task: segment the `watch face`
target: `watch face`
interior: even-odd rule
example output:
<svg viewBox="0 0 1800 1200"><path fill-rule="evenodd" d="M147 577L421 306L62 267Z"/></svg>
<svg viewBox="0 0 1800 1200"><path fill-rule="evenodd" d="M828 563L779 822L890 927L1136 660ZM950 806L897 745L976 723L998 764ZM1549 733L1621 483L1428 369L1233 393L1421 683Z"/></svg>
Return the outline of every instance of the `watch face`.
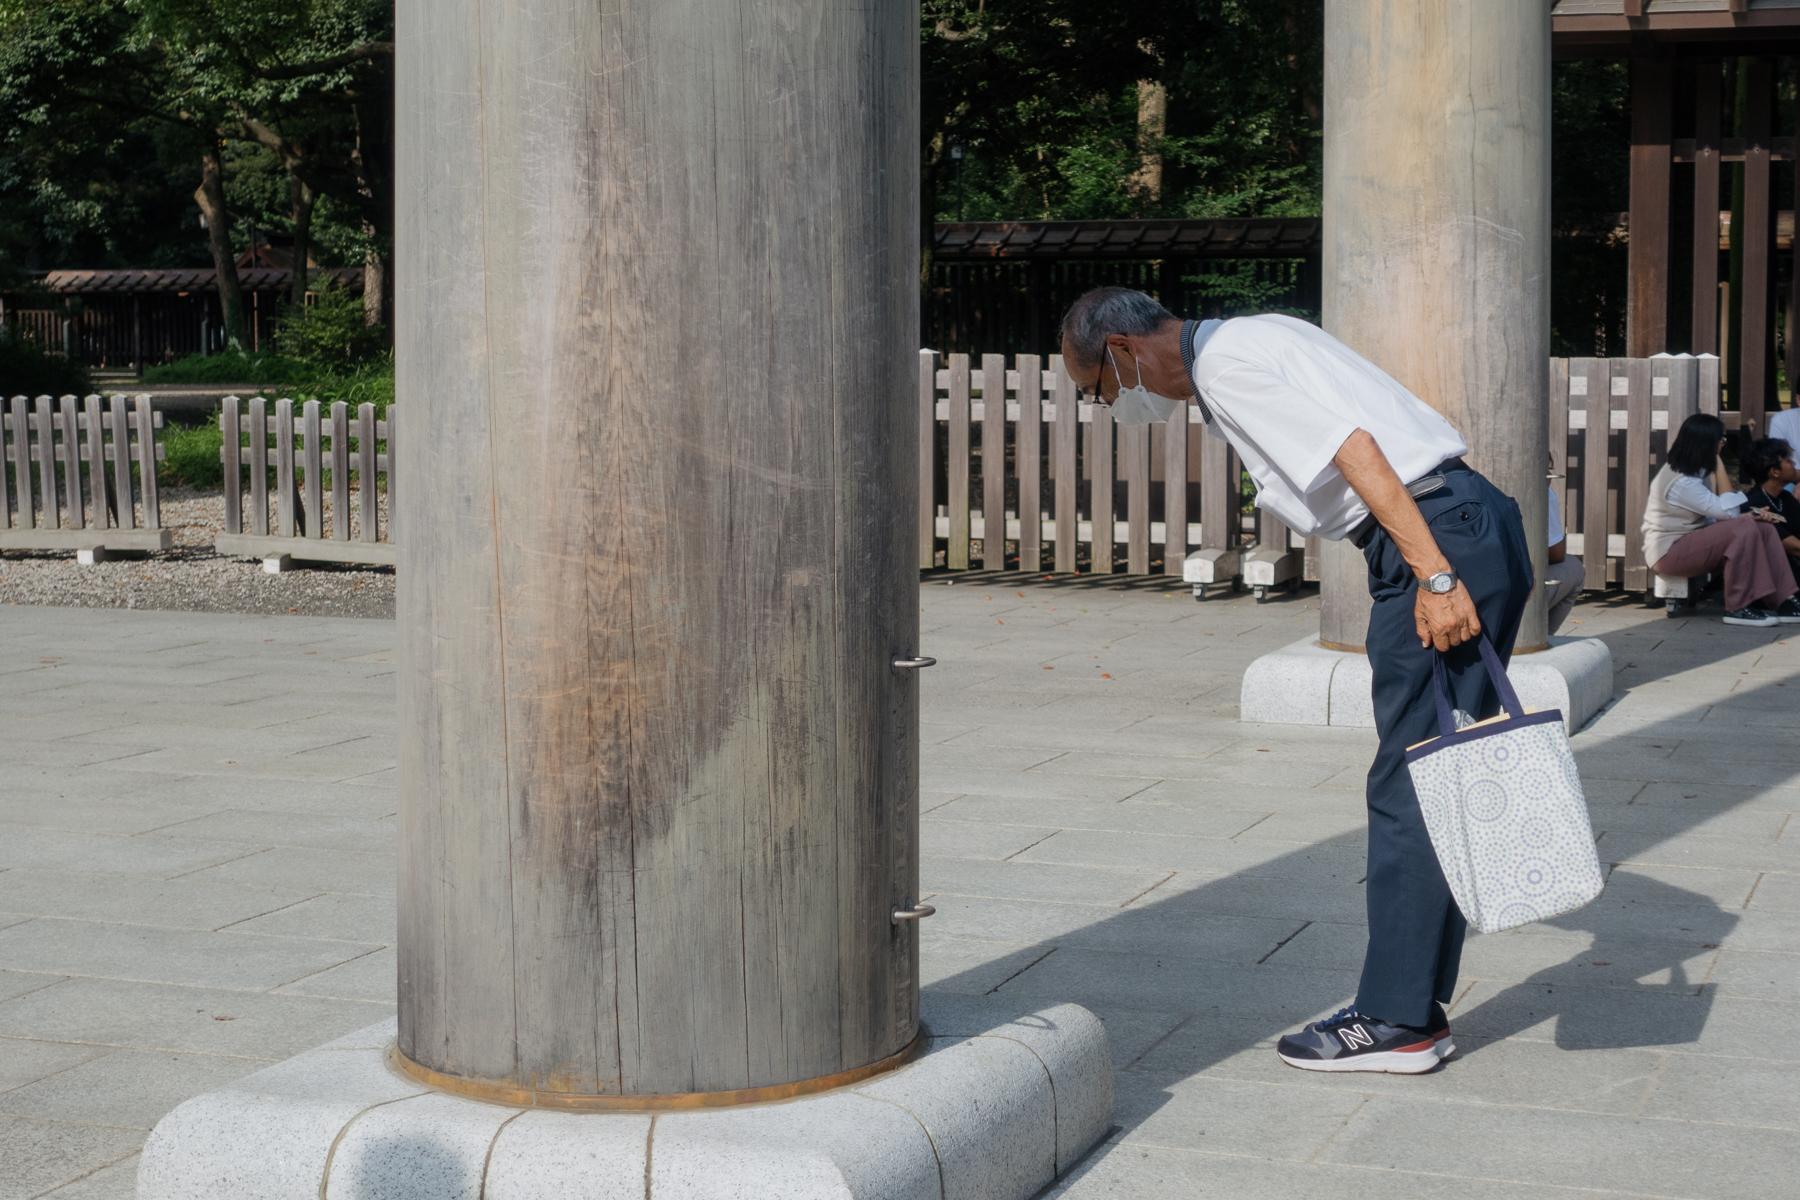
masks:
<svg viewBox="0 0 1800 1200"><path fill-rule="evenodd" d="M1436 594L1445 594L1454 589L1456 581L1454 576L1447 573L1442 573L1432 577L1428 582L1428 589Z"/></svg>

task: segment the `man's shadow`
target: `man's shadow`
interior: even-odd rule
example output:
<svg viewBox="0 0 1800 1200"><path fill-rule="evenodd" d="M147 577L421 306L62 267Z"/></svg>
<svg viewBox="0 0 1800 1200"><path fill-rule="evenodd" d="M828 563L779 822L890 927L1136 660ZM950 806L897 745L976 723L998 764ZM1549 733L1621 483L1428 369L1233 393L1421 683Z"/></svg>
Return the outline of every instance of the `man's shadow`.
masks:
<svg viewBox="0 0 1800 1200"><path fill-rule="evenodd" d="M1100 1014L1116 1044L1153 1013L1185 1014L1182 1021L1139 1048L1115 1055L1121 1094L1114 1135L1098 1154L1156 1113L1185 1081L1233 1059L1225 1078L1239 1079L1287 1076L1270 1048L1279 1035L1350 1000L1366 935L1361 927L1363 830L1331 837L1066 932L936 981L925 992L957 1007L981 997L1000 1015L1065 1000L1085 1004ZM1451 1011L1461 1058L1487 1052L1494 1042L1554 1023L1554 1043L1564 1050L1683 1046L1698 1043L1711 1015L1717 987L1694 978L1688 963L1719 948L1741 919L1708 897L1607 861L1604 815L1594 821L1609 889L1594 905L1549 922L1550 928L1594 935L1591 946L1518 982L1472 985ZM1620 737L1691 739L1708 705L1624 729ZM1710 802L1687 810L1661 805L1669 817L1654 839L1665 843L1731 807ZM931 899L944 915L941 931L987 937L975 907L961 920L957 895L948 888ZM1344 921L1314 932L1309 959L1283 955L1318 922ZM1068 960L1091 950L1119 955L1111 973L1098 960L1075 969ZM1779 682L1733 696L1734 703L1775 702ZM1249 945L1237 917L1263 920L1266 946ZM1699 664L1689 650L1671 671L1646 662L1653 680ZM1583 739L1577 754L1607 754L1604 723L1599 738ZM1362 794L1344 792L1345 812L1362 813ZM1473 933L1463 975L1480 952ZM1539 927L1499 937L1532 937L1545 932ZM1733 737L1733 725L1719 725L1712 737ZM1216 993L1207 992L1206 976L1220 980Z"/></svg>

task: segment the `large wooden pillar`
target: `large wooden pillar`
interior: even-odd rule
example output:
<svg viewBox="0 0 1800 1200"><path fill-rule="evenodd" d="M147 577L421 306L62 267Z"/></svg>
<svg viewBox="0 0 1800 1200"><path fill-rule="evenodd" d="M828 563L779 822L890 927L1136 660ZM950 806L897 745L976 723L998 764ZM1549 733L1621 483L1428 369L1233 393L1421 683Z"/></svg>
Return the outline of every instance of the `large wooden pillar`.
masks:
<svg viewBox="0 0 1800 1200"><path fill-rule="evenodd" d="M1548 339L1550 23L1546 6L1469 0L1327 0L1325 47L1324 323L1327 329L1370 358L1450 419L1470 443L1472 463L1519 501L1541 566L1545 524ZM1369 603L1362 555L1346 542L1329 546L1322 562L1321 642L1350 649L1363 645ZM1541 591L1517 640L1523 650L1546 642Z"/></svg>
<svg viewBox="0 0 1800 1200"><path fill-rule="evenodd" d="M651 1096L778 1087L852 1071L902 1052L917 1036L916 925L894 916L917 900L916 672L892 665L917 651L916 453L918 33L916 2L826 0L399 0L398 362L405 429L400 537L400 1050L415 1072L461 1091L516 1100Z"/></svg>

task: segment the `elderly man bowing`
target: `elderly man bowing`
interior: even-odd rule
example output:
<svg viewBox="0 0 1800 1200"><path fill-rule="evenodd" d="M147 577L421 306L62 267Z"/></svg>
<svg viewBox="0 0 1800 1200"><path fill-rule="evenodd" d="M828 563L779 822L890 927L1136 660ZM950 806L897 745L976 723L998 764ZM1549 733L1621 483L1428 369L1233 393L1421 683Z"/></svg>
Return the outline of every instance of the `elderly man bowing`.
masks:
<svg viewBox="0 0 1800 1200"><path fill-rule="evenodd" d="M1308 1070L1416 1073L1431 1069L1454 1051L1444 1005L1452 998L1466 926L1436 861L1404 761L1405 748L1437 733L1432 687L1433 659L1443 653L1455 708L1480 719L1499 711L1499 698L1481 666L1473 639L1486 635L1503 658L1509 655L1533 584L1528 547L1517 504L1462 461L1468 447L1451 424L1383 371L1313 325L1276 314L1200 322L1180 320L1143 292L1103 287L1085 294L1071 307L1062 327L1063 361L1077 385L1125 424L1165 420L1186 402L1198 404L1208 434L1225 438L1241 457L1257 489L1256 503L1302 534L1351 540L1366 556L1373 606L1367 638L1379 746L1368 779L1367 954L1354 1004L1280 1039L1277 1052L1287 1064Z"/></svg>

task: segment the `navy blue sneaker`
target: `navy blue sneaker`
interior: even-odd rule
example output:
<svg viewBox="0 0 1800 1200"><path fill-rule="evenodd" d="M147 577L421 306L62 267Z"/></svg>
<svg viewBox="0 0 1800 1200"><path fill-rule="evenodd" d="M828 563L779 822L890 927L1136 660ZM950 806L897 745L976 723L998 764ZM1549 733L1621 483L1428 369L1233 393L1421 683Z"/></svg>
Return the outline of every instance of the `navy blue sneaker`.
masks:
<svg viewBox="0 0 1800 1200"><path fill-rule="evenodd" d="M1431 1023L1423 1029L1392 1024L1345 1008L1280 1039L1276 1050L1284 1063L1300 1069L1320 1071L1362 1071L1411 1074L1427 1072L1455 1052L1448 1021L1442 1006L1434 1004Z"/></svg>

